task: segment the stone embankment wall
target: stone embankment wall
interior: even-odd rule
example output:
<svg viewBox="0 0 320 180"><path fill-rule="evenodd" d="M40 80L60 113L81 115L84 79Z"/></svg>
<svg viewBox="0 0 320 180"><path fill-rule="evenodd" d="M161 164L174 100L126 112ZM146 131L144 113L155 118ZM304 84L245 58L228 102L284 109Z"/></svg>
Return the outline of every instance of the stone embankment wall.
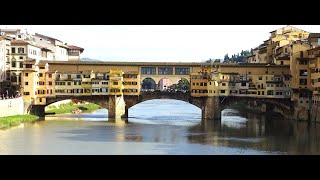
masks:
<svg viewBox="0 0 320 180"><path fill-rule="evenodd" d="M18 97L20 98L8 99L0 100L0 117L11 116L18 115L20 115L24 114L24 102L22 97Z"/></svg>

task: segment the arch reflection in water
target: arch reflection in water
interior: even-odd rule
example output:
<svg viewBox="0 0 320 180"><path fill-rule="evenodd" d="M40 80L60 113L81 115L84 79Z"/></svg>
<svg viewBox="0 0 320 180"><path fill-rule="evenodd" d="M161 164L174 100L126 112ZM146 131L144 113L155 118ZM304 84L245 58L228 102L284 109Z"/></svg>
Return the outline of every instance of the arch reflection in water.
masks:
<svg viewBox="0 0 320 180"><path fill-rule="evenodd" d="M135 111L129 111L129 123L111 123L107 122L107 117L106 110L99 110L93 113L77 114L54 116L48 116L45 121L39 121L35 123L26 123L23 127L11 128L0 132L0 154L283 154L320 154L320 126L318 125L301 122L287 121L275 116L268 117L262 114L256 114L241 112L230 110L224 111L223 121L202 121L200 109L181 101L172 101L159 100L155 101L147 101L131 108ZM229 120L227 116L235 117L239 117L240 126L231 126L224 122ZM240 119L246 119L245 123Z"/></svg>
<svg viewBox="0 0 320 180"><path fill-rule="evenodd" d="M156 100L152 100L146 101L136 105L129 109L129 122L137 123L152 124L160 124L189 126L200 122L201 118L201 110L197 107L193 105L183 101L175 100L161 99Z"/></svg>

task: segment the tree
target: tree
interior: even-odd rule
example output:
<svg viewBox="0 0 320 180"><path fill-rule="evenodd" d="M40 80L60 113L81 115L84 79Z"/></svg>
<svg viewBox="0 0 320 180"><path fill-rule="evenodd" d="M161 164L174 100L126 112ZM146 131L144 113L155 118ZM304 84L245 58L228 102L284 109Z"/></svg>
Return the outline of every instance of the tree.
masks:
<svg viewBox="0 0 320 180"><path fill-rule="evenodd" d="M190 86L189 81L187 79L183 78L181 78L181 81L180 79L177 85L177 89L182 90L189 90Z"/></svg>
<svg viewBox="0 0 320 180"><path fill-rule="evenodd" d="M225 61L230 59L227 53L224 57L224 59Z"/></svg>

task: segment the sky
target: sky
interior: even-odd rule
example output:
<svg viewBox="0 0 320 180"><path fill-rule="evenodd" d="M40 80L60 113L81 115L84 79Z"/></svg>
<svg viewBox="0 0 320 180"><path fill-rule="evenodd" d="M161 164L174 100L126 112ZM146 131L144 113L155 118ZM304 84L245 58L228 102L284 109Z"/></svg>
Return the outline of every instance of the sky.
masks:
<svg viewBox="0 0 320 180"><path fill-rule="evenodd" d="M27 29L28 33L38 33L58 39L70 44L82 47L85 49L80 58L88 58L109 61L126 61L165 62L201 62L210 59L223 59L225 54L229 54L230 58L232 54L236 54L242 50L249 50L257 46L269 38L270 32L287 25L0 25L0 30L5 28L12 29L16 28L23 29ZM320 25L292 25L309 32L320 32Z"/></svg>

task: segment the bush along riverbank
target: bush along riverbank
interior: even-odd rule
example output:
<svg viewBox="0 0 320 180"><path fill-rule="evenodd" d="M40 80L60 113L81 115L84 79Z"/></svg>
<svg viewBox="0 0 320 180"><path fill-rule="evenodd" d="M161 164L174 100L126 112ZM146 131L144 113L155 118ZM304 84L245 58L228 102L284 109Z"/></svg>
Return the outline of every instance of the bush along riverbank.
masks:
<svg viewBox="0 0 320 180"><path fill-rule="evenodd" d="M6 129L13 126L18 125L25 122L30 122L38 120L39 117L34 115L16 115L14 116L0 117L0 129Z"/></svg>
<svg viewBox="0 0 320 180"><path fill-rule="evenodd" d="M48 107L48 110L46 110L46 113L52 114L56 114L71 113L75 110L78 109L82 111L80 112L91 112L101 108L99 105L93 104L73 104L71 101L70 103L62 104L59 105L59 107L51 106Z"/></svg>

